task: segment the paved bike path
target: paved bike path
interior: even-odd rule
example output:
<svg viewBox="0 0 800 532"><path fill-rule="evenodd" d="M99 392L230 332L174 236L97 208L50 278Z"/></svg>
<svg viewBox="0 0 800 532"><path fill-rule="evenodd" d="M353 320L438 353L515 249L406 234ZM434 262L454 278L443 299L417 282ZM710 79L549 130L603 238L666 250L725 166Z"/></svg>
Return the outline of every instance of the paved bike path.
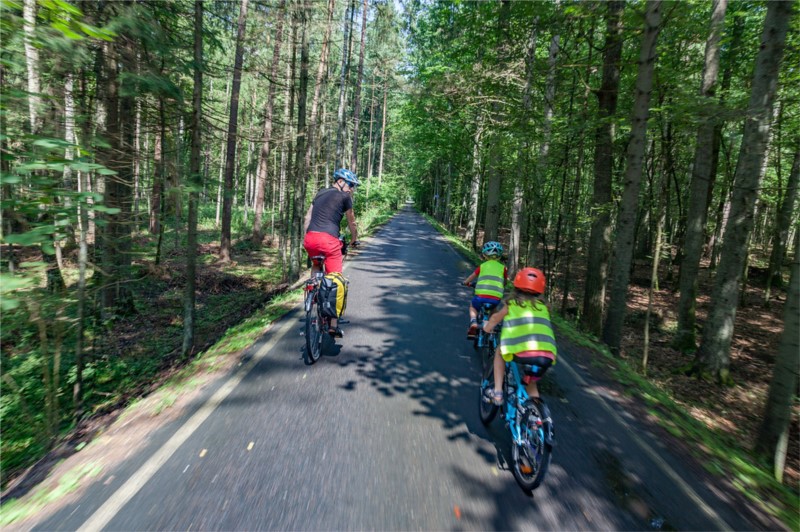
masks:
<svg viewBox="0 0 800 532"><path fill-rule="evenodd" d="M551 469L543 485L529 498L518 488L504 460L510 455L507 432L497 420L487 431L477 416L479 361L464 336L470 291L457 285L472 269L419 214L406 210L394 218L347 266L345 273L351 282L345 337L314 366L304 366L299 308L277 322L251 350L251 369L246 361L235 381L223 380L210 387L184 416L155 433L149 444L89 488L80 500L37 527L43 530L76 530L91 522L110 530L264 530L441 529L641 530L660 523L679 529L753 529L719 494L692 477L675 455L656 442L614 403L598 397L592 381L580 367L570 365L568 352L548 375L555 395L550 399L558 440Z"/></svg>

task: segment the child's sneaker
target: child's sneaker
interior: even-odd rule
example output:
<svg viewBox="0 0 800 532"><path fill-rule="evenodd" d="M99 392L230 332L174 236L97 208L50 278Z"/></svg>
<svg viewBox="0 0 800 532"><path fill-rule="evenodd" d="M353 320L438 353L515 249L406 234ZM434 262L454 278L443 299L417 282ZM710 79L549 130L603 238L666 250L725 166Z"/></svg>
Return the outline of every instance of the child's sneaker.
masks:
<svg viewBox="0 0 800 532"><path fill-rule="evenodd" d="M467 339L470 340L475 339L475 338L478 334L478 327L477 323L471 323L469 329L468 328Z"/></svg>

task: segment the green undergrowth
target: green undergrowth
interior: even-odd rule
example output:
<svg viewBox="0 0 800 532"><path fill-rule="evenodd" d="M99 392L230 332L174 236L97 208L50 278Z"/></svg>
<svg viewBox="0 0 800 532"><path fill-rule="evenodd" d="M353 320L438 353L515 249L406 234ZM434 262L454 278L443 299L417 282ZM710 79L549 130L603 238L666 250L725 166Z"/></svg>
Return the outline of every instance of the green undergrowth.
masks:
<svg viewBox="0 0 800 532"><path fill-rule="evenodd" d="M609 349L596 338L577 329L573 323L553 313L552 319L560 335L567 338L575 345L591 350L596 356L592 364L610 370L615 379L623 385L626 393L646 405L648 410L661 426L673 436L682 440L707 471L715 475L726 478L752 502L780 520L791 530L800 530L800 499L797 492L778 482L773 476L771 466L758 461L741 445L741 441L731 435L712 429L692 416L665 390L660 388L643 376L625 360L613 356ZM423 216L463 255L477 264L480 258L469 244L451 233L440 223L428 215Z"/></svg>
<svg viewBox="0 0 800 532"><path fill-rule="evenodd" d="M7 526L31 515L43 508L48 504L76 490L81 484L84 479L96 477L103 469L100 465L88 463L68 472L61 477L56 488L52 489L48 486L43 486L37 489L33 495L22 500L13 500L3 504L0 514L0 526Z"/></svg>

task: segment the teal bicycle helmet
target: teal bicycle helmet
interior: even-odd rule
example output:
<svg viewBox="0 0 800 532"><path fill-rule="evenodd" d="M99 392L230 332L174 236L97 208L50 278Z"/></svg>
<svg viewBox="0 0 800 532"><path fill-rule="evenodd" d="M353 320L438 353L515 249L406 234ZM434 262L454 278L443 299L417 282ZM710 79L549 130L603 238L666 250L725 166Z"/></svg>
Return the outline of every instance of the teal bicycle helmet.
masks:
<svg viewBox="0 0 800 532"><path fill-rule="evenodd" d="M347 169L343 168L340 168L335 171L333 175L335 180L342 179L352 188L357 187L360 183L355 173Z"/></svg>
<svg viewBox="0 0 800 532"><path fill-rule="evenodd" d="M482 249L482 254L486 256L493 257L498 257L502 256L503 252L503 246L498 242L494 241L490 241L485 243Z"/></svg>

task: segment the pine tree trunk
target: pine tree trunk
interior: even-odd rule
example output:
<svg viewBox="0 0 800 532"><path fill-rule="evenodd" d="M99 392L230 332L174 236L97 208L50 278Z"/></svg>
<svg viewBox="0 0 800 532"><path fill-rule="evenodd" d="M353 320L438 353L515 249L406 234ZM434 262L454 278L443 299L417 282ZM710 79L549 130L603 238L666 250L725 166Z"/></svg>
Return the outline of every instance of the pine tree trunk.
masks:
<svg viewBox="0 0 800 532"><path fill-rule="evenodd" d="M603 331L603 340L614 352L619 353L624 318L627 308L627 295L635 240L636 218L638 210L640 185L643 171L643 163L647 141L646 137L649 108L656 54L656 44L661 22L661 0L648 0L645 18L645 29L639 61L630 138L628 145L624 188L615 237L614 257L611 295L608 312Z"/></svg>
<svg viewBox="0 0 800 532"><path fill-rule="evenodd" d="M223 262L231 262L231 232L234 174L236 166L236 153L240 86L243 57L243 49L246 26L246 20L248 0L241 0L238 24L230 104L230 111L227 135L227 143L223 197L219 259Z"/></svg>
<svg viewBox="0 0 800 532"><path fill-rule="evenodd" d="M732 339L737 306L738 290L746 257L745 244L753 226L753 211L761 178L760 171L768 142L771 111L777 90L779 68L782 59L789 18L791 18L793 2L769 2L759 51L757 57L746 121L735 175L730 215L724 233L719 265L712 295L712 304L703 332L701 344L697 352L692 372L704 376L708 376L721 383L729 383L730 346Z"/></svg>
<svg viewBox="0 0 800 532"><path fill-rule="evenodd" d="M359 58L359 62L355 87L354 104L353 142L350 163L350 169L355 172L357 170L359 138L358 140L361 113L361 89L364 66L364 61L365 43L367 22L368 6L367 0L363 0L361 36Z"/></svg>
<svg viewBox="0 0 800 532"><path fill-rule="evenodd" d="M309 56L309 47L307 35L307 6L299 6L297 16L301 34L301 55L297 106L298 118L294 176L295 187L294 192L291 252L290 256L289 279L296 279L299 275L301 246L304 227L304 217L306 210L305 196L307 180L305 164L306 138L306 106L308 82Z"/></svg>
<svg viewBox="0 0 800 532"><path fill-rule="evenodd" d="M378 185L381 185L384 163L385 134L387 121L386 118L387 112L386 114L388 91L388 79L386 79L384 83L384 88L382 116L380 151L378 171Z"/></svg>
<svg viewBox="0 0 800 532"><path fill-rule="evenodd" d="M686 230L683 248L683 260L681 264L679 284L678 326L674 346L683 352L696 350L695 326L696 322L695 317L697 290L697 279L702 251L714 169L712 165L714 160L713 153L717 126L716 111L711 104L718 73L720 58L720 44L724 23L727 0L714 0L711 15L711 30L705 47L705 64L700 92L700 96L705 100L706 110L698 129L689 199Z"/></svg>
<svg viewBox="0 0 800 532"><path fill-rule="evenodd" d="M197 232L199 191L202 185L201 164L201 156L202 142L201 137L202 115L203 53L202 35L203 31L203 0L195 0L194 27L194 59L193 63L194 75L192 118L191 128L192 132L190 155L189 182L190 186L188 210L186 264L186 282L184 298L184 331L182 349L182 357L190 354L194 346L195 321Z"/></svg>
<svg viewBox="0 0 800 532"><path fill-rule="evenodd" d="M606 5L608 10L602 80L601 88L596 92L599 108L598 125L595 131L594 184L591 208L591 216L593 220L588 250L587 269L581 323L584 329L598 336L601 331L611 236L612 187L614 120L617 106L622 48L622 17L624 2L611 0Z"/></svg>
<svg viewBox="0 0 800 532"><path fill-rule="evenodd" d="M285 18L286 8L286 0L281 0L275 33L275 41L270 72L270 82L265 110L265 115L262 145L258 166L254 214L254 222L252 240L255 245L260 245L263 238L262 223L263 217L265 192L271 147L270 145L273 125L274 100L277 89L277 79L283 36L283 23Z"/></svg>
<svg viewBox="0 0 800 532"><path fill-rule="evenodd" d="M321 93L326 83L327 75L327 68L333 17L335 6L335 0L328 0L326 28L320 55L320 61L318 65L314 94L312 99L308 123L306 139L306 147L304 157L304 171L309 172L312 167L312 157L316 144L317 115L321 97ZM316 178L314 181L316 188ZM322 121L324 124L324 117Z"/></svg>
<svg viewBox="0 0 800 532"><path fill-rule="evenodd" d="M353 24L355 9L355 0L352 1L345 13L345 31L343 43L341 68L340 79L339 104L337 118L336 153L336 158L333 165L338 168L344 164L344 142L346 125L345 123L346 101L346 94L347 82L349 74L349 50L352 39ZM349 22L346 20L349 16Z"/></svg>

